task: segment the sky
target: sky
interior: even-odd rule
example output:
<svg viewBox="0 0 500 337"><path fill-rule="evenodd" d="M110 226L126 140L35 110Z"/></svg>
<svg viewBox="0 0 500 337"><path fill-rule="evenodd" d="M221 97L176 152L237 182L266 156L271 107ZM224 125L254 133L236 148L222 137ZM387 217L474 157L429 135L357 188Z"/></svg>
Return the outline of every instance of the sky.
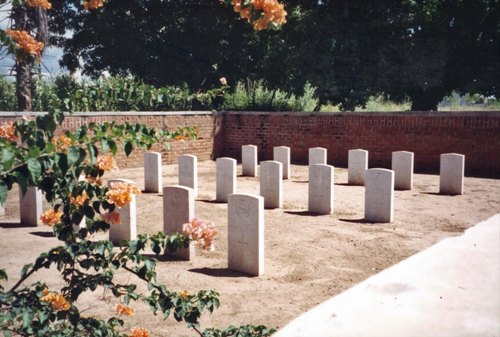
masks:
<svg viewBox="0 0 500 337"><path fill-rule="evenodd" d="M42 73L49 75L57 75L66 71L59 66L58 62L62 56L62 50L59 48L46 48L42 56ZM0 44L0 75L9 75L14 64L14 60L10 55L6 55L5 48L2 48ZM0 7L0 29L6 29L8 24L7 15L9 8L5 5Z"/></svg>

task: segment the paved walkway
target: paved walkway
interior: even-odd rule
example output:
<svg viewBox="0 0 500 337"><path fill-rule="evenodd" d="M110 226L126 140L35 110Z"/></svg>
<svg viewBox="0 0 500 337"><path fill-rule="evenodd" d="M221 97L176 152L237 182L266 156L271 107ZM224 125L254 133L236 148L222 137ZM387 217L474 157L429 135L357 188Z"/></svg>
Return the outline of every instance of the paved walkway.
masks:
<svg viewBox="0 0 500 337"><path fill-rule="evenodd" d="M477 336L500 337L500 213L488 219L470 228L461 236L446 239L427 249L369 278L361 283L321 304L297 318L272 337L308 337L381 336L387 337L426 336Z"/></svg>

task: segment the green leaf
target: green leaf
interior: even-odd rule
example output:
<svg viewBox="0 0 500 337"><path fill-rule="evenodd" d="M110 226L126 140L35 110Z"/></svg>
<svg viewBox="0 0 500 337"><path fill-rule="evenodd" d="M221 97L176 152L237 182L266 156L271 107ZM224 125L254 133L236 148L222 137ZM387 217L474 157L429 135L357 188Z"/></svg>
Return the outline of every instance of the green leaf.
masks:
<svg viewBox="0 0 500 337"><path fill-rule="evenodd" d="M127 157L129 156L133 149L133 146L131 142L129 141L125 143L125 145L124 150Z"/></svg>
<svg viewBox="0 0 500 337"><path fill-rule="evenodd" d="M107 139L103 138L101 140L101 148L103 153L106 153L109 149L109 144Z"/></svg>
<svg viewBox="0 0 500 337"><path fill-rule="evenodd" d="M38 180L41 175L42 171L42 166L38 159L33 158L29 158L31 159L28 159L27 166L33 180L35 182Z"/></svg>
<svg viewBox="0 0 500 337"><path fill-rule="evenodd" d="M29 154L31 158L35 158L39 156L40 154L40 149L36 146L31 146L29 149Z"/></svg>
<svg viewBox="0 0 500 337"><path fill-rule="evenodd" d="M32 265L34 264L30 263L25 265L24 266L21 271L21 278L25 277L29 269L30 269L34 266Z"/></svg>
<svg viewBox="0 0 500 337"><path fill-rule="evenodd" d="M14 159L15 153L9 150L9 149L4 148L2 151L0 161L1 165L2 163L5 169L9 169L14 161Z"/></svg>
<svg viewBox="0 0 500 337"><path fill-rule="evenodd" d="M8 280L8 276L5 270L6 269L0 269L0 280L4 280L6 281Z"/></svg>
<svg viewBox="0 0 500 337"><path fill-rule="evenodd" d="M73 146L68 148L67 156L68 160L68 164L71 165L79 163L83 159L85 155L85 151L81 148L77 146Z"/></svg>

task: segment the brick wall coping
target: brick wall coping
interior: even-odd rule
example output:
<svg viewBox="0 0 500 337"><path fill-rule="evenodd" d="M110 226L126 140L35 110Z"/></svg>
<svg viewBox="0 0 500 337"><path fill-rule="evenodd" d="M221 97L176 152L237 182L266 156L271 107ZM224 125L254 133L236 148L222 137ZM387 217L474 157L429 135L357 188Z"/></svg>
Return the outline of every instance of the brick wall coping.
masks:
<svg viewBox="0 0 500 337"><path fill-rule="evenodd" d="M75 112L70 116L77 117L93 117L100 116L98 117L113 116L159 116L196 115L214 115L216 112L208 111L124 111L116 112L108 111L102 112ZM0 117L21 117L27 114L27 112L0 112ZM37 116L46 114L46 112L30 112L29 115L33 116ZM70 114L65 114L68 116Z"/></svg>
<svg viewBox="0 0 500 337"><path fill-rule="evenodd" d="M500 117L500 110L493 110L491 111L408 111L386 112L273 112L251 111L228 111L220 112L221 114L232 115L261 115L294 116L412 116L435 117Z"/></svg>
<svg viewBox="0 0 500 337"><path fill-rule="evenodd" d="M424 111L419 112L411 111L383 112L273 112L251 111L224 111L220 112L208 111L140 111L104 112L76 112L71 115L77 117L116 116L170 116L183 115L187 116L192 115L216 115L220 114L227 115L261 115L294 116L414 116L437 117L500 117L500 110L498 111ZM26 112L8 112L0 112L0 117L21 117L27 114ZM45 114L47 112L30 112L31 117Z"/></svg>

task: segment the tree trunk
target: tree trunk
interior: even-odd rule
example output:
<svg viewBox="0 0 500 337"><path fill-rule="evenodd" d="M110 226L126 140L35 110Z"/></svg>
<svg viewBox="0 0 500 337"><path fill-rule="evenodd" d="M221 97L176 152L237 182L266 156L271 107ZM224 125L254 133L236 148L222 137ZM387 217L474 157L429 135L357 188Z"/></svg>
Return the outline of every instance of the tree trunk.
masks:
<svg viewBox="0 0 500 337"><path fill-rule="evenodd" d="M15 68L16 70L16 87L17 105L19 111L32 111L32 104L31 85L32 79L30 66L25 62L21 60L17 60Z"/></svg>
<svg viewBox="0 0 500 337"><path fill-rule="evenodd" d="M31 83L32 81L30 65L23 58L18 58L15 65L16 75L16 87L17 105L19 111L32 111L32 106ZM26 8L23 6L13 6L12 11L13 28L17 30L28 30L28 14Z"/></svg>

